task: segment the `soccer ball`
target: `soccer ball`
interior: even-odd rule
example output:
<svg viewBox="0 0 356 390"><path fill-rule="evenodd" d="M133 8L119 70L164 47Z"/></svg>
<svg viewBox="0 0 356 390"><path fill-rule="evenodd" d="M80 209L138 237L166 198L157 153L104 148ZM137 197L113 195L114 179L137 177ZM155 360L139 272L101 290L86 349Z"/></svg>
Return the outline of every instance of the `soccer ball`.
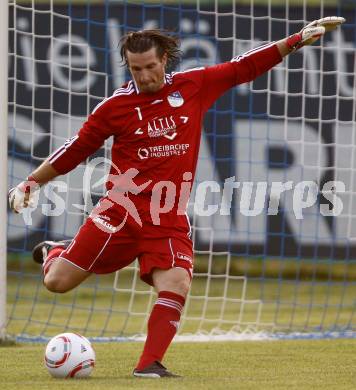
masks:
<svg viewBox="0 0 356 390"><path fill-rule="evenodd" d="M95 353L88 339L78 334L72 333L63 333L57 335L50 340L46 347L45 354L45 365L48 371L53 377L62 378L79 378L88 377L91 373L95 364Z"/></svg>

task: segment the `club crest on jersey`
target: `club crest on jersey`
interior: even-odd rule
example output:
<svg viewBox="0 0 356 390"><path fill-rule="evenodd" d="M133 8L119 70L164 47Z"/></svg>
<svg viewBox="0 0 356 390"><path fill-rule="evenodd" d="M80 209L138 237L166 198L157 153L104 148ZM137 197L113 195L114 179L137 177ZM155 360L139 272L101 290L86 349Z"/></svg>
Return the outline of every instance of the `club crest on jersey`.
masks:
<svg viewBox="0 0 356 390"><path fill-rule="evenodd" d="M179 107L183 105L184 104L184 100L182 96L179 91L176 91L169 95L168 95L167 99L169 103L172 107Z"/></svg>

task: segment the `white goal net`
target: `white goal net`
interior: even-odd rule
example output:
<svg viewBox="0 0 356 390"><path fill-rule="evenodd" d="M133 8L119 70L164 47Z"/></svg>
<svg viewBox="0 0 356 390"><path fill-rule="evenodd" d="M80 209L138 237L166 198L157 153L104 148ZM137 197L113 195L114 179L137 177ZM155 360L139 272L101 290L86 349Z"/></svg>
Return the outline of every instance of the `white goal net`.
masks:
<svg viewBox="0 0 356 390"><path fill-rule="evenodd" d="M355 336L356 256L355 148L356 134L356 12L351 2L345 1L185 1L101 1L9 0L9 62L8 179L10 187L19 183L50 154L76 133L91 110L129 77L121 63L117 45L122 35L129 31L147 28L171 29L180 37L183 56L178 69L206 66L228 60L266 42L277 40L300 30L306 23L324 16L337 15L347 18L342 28L328 35L314 46L305 48L290 56L270 72L251 83L239 86L225 94L208 112L205 119L197 172L189 209L193 230L195 265L192 287L186 303L178 336L197 340L270 337ZM8 213L8 236L7 333L22 339L45 338L64 331L77 331L89 337L120 340L145 334L148 316L155 299L155 292L140 280L137 262L116 274L93 276L73 291L62 295L49 293L43 285L40 269L32 262L30 254L35 244L46 239L67 239L73 237L104 190L102 186L86 186L82 179L95 158L110 157L110 140L92 158L41 191L40 207L20 215ZM216 183L206 193L205 204L213 207L196 214L194 199L199 184L207 181ZM96 164L91 185L106 174L106 165ZM225 194L231 188L231 209L227 211Z"/></svg>

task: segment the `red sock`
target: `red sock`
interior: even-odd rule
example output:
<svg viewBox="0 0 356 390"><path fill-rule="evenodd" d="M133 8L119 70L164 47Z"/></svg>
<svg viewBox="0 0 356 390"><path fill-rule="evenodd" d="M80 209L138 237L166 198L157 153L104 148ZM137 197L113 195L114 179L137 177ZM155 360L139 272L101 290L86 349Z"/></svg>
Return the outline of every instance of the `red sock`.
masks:
<svg viewBox="0 0 356 390"><path fill-rule="evenodd" d="M57 258L64 249L64 247L56 247L49 251L48 255L44 260L44 261L42 265L43 273L45 275L47 274L52 263L54 262L55 258Z"/></svg>
<svg viewBox="0 0 356 390"><path fill-rule="evenodd" d="M166 351L177 331L179 324L181 313L183 309L185 301L184 297L175 293L167 291L162 291L158 294L158 298L152 310L148 323L148 333L143 352L136 369L141 370L143 369L155 361L161 361Z"/></svg>

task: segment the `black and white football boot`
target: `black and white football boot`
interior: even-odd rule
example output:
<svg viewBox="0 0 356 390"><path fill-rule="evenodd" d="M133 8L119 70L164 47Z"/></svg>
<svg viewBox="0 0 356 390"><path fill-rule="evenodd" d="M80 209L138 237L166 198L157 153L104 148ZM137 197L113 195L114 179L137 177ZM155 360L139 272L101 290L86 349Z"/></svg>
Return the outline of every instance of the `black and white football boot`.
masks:
<svg viewBox="0 0 356 390"><path fill-rule="evenodd" d="M63 247L61 248L65 249L69 246L72 241L73 240L64 240L60 241L45 241L41 242L34 247L32 251L32 256L34 261L39 264L43 264L48 255L51 250L58 247Z"/></svg>
<svg viewBox="0 0 356 390"><path fill-rule="evenodd" d="M148 378L154 378L171 377L180 378L181 376L171 373L158 361L153 362L153 363L142 370L137 370L136 368L133 372L133 376L137 377Z"/></svg>

